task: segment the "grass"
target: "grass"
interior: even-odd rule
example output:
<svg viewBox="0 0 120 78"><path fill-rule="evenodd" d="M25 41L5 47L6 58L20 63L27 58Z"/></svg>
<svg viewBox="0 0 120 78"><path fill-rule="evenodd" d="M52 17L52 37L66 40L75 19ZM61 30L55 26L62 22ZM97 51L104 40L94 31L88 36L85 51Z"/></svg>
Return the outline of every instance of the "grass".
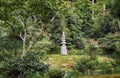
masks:
<svg viewBox="0 0 120 78"><path fill-rule="evenodd" d="M77 77L80 78L120 78L120 74L111 74L107 75L103 75L93 76L89 76Z"/></svg>
<svg viewBox="0 0 120 78"><path fill-rule="evenodd" d="M66 55L54 54L50 54L49 57L49 63L51 66L51 68L55 68L66 69L72 69L73 65L77 62L75 60L79 59L81 57L77 55Z"/></svg>
<svg viewBox="0 0 120 78"><path fill-rule="evenodd" d="M53 69L57 69L55 68L60 69L71 70L73 66L76 62L75 60L79 59L81 57L77 55L68 55L54 54L50 54L49 57L48 63L52 66L49 66Z"/></svg>
<svg viewBox="0 0 120 78"><path fill-rule="evenodd" d="M48 63L52 66L49 66L53 69L57 69L55 68L59 69L62 69L71 70L76 62L76 60L77 60L83 56L84 55L68 55L54 54L49 54L48 56L49 58ZM109 62L113 60L109 58L104 56L98 56L98 61L102 62L105 61Z"/></svg>
<svg viewBox="0 0 120 78"><path fill-rule="evenodd" d="M61 69L69 71L71 71L73 67L76 62L76 60L80 59L83 55L68 55L54 54L49 54L48 57L49 57L48 62L50 65L51 69L60 69L61 71ZM74 77L77 78L120 78L120 74L110 74L106 75L102 75L88 76L84 76ZM105 56L97 56L98 61L101 62L106 61L107 62L114 61L114 60L109 58Z"/></svg>

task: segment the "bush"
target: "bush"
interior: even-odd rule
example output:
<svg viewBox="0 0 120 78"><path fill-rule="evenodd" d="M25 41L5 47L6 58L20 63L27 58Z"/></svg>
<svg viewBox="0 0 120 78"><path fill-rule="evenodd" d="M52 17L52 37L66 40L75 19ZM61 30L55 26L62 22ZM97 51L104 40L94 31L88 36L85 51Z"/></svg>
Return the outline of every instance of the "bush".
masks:
<svg viewBox="0 0 120 78"><path fill-rule="evenodd" d="M117 65L115 68L114 73L120 73L120 65Z"/></svg>
<svg viewBox="0 0 120 78"><path fill-rule="evenodd" d="M116 50L113 54L113 58L115 59L116 63L115 72L120 73L120 42L116 42L115 44L116 48Z"/></svg>
<svg viewBox="0 0 120 78"><path fill-rule="evenodd" d="M100 63L100 68L99 69L101 70L101 74L109 74L113 73L115 64L114 62L104 62Z"/></svg>
<svg viewBox="0 0 120 78"><path fill-rule="evenodd" d="M115 59L118 65L119 64L120 66L120 42L116 42L115 45L116 49L115 47L116 50L113 55L113 56Z"/></svg>
<svg viewBox="0 0 120 78"><path fill-rule="evenodd" d="M64 76L64 78L78 78L78 76L83 75L81 73L75 70L71 70L73 71L68 71Z"/></svg>
<svg viewBox="0 0 120 78"><path fill-rule="evenodd" d="M42 53L38 52L28 52L27 55L22 58L21 57L13 58L13 59L9 61L4 61L2 66L1 64L0 70L0 73L2 73L6 76L15 78L20 76L21 75L25 76L23 77L26 78L29 76L29 72L30 73L34 74L38 72L42 77L44 74L45 73L49 70L49 65L44 63L42 60L42 56L40 54Z"/></svg>
<svg viewBox="0 0 120 78"><path fill-rule="evenodd" d="M68 53L69 55L73 55L77 53L79 51L73 48L69 50Z"/></svg>
<svg viewBox="0 0 120 78"><path fill-rule="evenodd" d="M85 75L91 75L95 72L93 71L98 68L98 64L99 65L97 60L88 56L89 57L84 57L77 61L77 62L74 68L76 68L74 69L80 72Z"/></svg>
<svg viewBox="0 0 120 78"><path fill-rule="evenodd" d="M80 50L75 53L77 55L84 55L85 54L84 49L82 50Z"/></svg>
<svg viewBox="0 0 120 78"><path fill-rule="evenodd" d="M62 47L54 45L53 45L51 49L51 53L48 54L60 54L60 48Z"/></svg>
<svg viewBox="0 0 120 78"><path fill-rule="evenodd" d="M63 78L63 77L65 73L64 71L57 69L53 69L48 72L49 78Z"/></svg>
<svg viewBox="0 0 120 78"><path fill-rule="evenodd" d="M108 36L107 34L105 38L100 38L98 41L99 44L107 55L111 55L115 53L113 52L116 52L116 49L118 52L117 48L117 44L120 45L118 44L120 41L120 36L116 36L113 34L108 34ZM120 47L119 45L118 47ZM120 51L120 50L119 49L119 51Z"/></svg>

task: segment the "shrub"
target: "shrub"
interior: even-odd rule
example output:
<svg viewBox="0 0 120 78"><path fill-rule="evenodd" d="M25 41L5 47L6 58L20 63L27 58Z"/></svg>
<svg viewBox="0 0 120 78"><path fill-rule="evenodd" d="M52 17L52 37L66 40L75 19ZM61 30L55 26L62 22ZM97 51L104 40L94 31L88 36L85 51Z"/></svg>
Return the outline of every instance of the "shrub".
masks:
<svg viewBox="0 0 120 78"><path fill-rule="evenodd" d="M115 44L116 50L113 55L113 56L115 59L118 65L119 64L120 66L120 42L116 42Z"/></svg>
<svg viewBox="0 0 120 78"><path fill-rule="evenodd" d="M85 75L91 75L95 72L93 71L98 68L98 61L88 56L89 57L84 57L77 61L77 62L74 68L76 69L74 70L77 70Z"/></svg>
<svg viewBox="0 0 120 78"><path fill-rule="evenodd" d="M84 55L85 54L84 49L82 50L80 50L75 53L77 55Z"/></svg>
<svg viewBox="0 0 120 78"><path fill-rule="evenodd" d="M116 48L116 50L113 54L113 58L115 59L116 63L115 72L120 73L120 42L116 42L115 44Z"/></svg>
<svg viewBox="0 0 120 78"><path fill-rule="evenodd" d="M48 72L49 78L63 78L65 72L61 70L57 69L53 69Z"/></svg>
<svg viewBox="0 0 120 78"><path fill-rule="evenodd" d="M69 55L73 55L77 53L79 51L73 48L69 50L68 53Z"/></svg>
<svg viewBox="0 0 120 78"><path fill-rule="evenodd" d="M81 73L75 70L71 70L73 71L68 71L64 76L64 78L78 78L78 76L83 75Z"/></svg>
<svg viewBox="0 0 120 78"><path fill-rule="evenodd" d="M104 62L100 63L100 68L99 69L101 70L101 74L109 74L113 73L115 64L114 62Z"/></svg>
<svg viewBox="0 0 120 78"><path fill-rule="evenodd" d="M40 54L42 53L38 52L28 52L27 55L22 58L20 57L15 58L9 61L4 61L3 66L0 67L0 73L2 73L7 76L10 77L11 77L15 78L20 76L21 75L25 76L23 77L25 78L30 75L28 74L30 73L34 74L38 72L42 77L44 74L45 73L49 70L49 65L44 63L42 60L42 56Z"/></svg>
<svg viewBox="0 0 120 78"><path fill-rule="evenodd" d="M51 54L60 54L60 46L53 45L51 49Z"/></svg>
<svg viewBox="0 0 120 78"><path fill-rule="evenodd" d="M114 73L120 73L120 65L117 65L115 68Z"/></svg>

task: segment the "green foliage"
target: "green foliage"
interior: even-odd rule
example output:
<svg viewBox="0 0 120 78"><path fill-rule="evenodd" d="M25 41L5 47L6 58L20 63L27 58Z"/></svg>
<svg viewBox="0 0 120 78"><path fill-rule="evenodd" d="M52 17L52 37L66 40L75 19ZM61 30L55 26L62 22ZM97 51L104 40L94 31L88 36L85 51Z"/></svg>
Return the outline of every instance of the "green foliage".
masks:
<svg viewBox="0 0 120 78"><path fill-rule="evenodd" d="M116 67L114 67L114 73L120 73L120 65L118 63Z"/></svg>
<svg viewBox="0 0 120 78"><path fill-rule="evenodd" d="M113 33L119 31L117 20L112 17L110 13L111 6L112 2L111 0L98 0L91 8L93 9L95 18L94 20L93 29L93 34L92 38L98 38L103 37L109 33Z"/></svg>
<svg viewBox="0 0 120 78"><path fill-rule="evenodd" d="M73 70L72 71L68 71L64 76L64 78L78 78L79 75L81 75L80 72Z"/></svg>
<svg viewBox="0 0 120 78"><path fill-rule="evenodd" d="M109 74L114 73L112 72L116 69L114 69L115 63L113 62L104 62L100 63L100 65L99 69L101 69L101 73L104 74Z"/></svg>
<svg viewBox="0 0 120 78"><path fill-rule="evenodd" d="M67 40L68 44L67 42L68 48L73 48L80 49L84 48L84 44L82 38L83 32L82 34L81 27L82 21L80 17L78 17L80 16L75 13L68 13L70 14L66 14L67 24L67 26L66 26L69 30L68 34L69 33L68 35L67 33Z"/></svg>
<svg viewBox="0 0 120 78"><path fill-rule="evenodd" d="M94 32L93 38L98 38L103 37L108 34L111 33L117 32L118 30L118 25L117 21L113 18L112 19L111 15L108 13L101 15L101 17L98 17L94 20L95 22L93 30L94 29L93 33Z"/></svg>
<svg viewBox="0 0 120 78"><path fill-rule="evenodd" d="M84 57L79 60L78 61L75 66L75 69L84 74L85 76L85 74L88 75L90 74L88 73L92 74L94 73L89 73L92 71L93 71L98 68L98 61L95 59L88 57ZM91 71L89 72L88 72L86 71Z"/></svg>
<svg viewBox="0 0 120 78"><path fill-rule="evenodd" d="M81 17L79 18L83 21L81 21L81 26L80 24L81 28L81 31L84 32L84 36L90 38L88 37L92 37L94 35L90 32L93 32L93 26L91 26L95 23L93 21L91 11L93 10L91 9L92 3L88 0L78 0L75 4L76 10L77 12L76 13Z"/></svg>
<svg viewBox="0 0 120 78"><path fill-rule="evenodd" d="M69 50L68 53L69 55L73 55L79 52L78 51L78 50L73 48Z"/></svg>
<svg viewBox="0 0 120 78"><path fill-rule="evenodd" d="M81 55L85 55L86 57L86 55L91 57L92 58L96 58L99 53L100 53L99 49L96 44L89 42L88 42L86 47L84 48L82 52L83 54Z"/></svg>
<svg viewBox="0 0 120 78"><path fill-rule="evenodd" d="M112 3L111 14L116 18L120 19L120 7L119 9L120 5L119 0L113 0Z"/></svg>
<svg viewBox="0 0 120 78"><path fill-rule="evenodd" d="M54 70L51 70L48 72L49 78L63 78L65 72L61 70L57 69L52 69Z"/></svg>
<svg viewBox="0 0 120 78"><path fill-rule="evenodd" d="M32 0L30 1L26 0L28 1L23 0L25 1L20 1L20 0L17 2L13 0L14 1L4 1L2 0L0 4L1 4L0 11L1 11L0 15L1 15L0 21L2 21L4 22L4 26L3 27L7 29L9 36L16 39L17 36L21 41L22 39L23 45L23 49L22 56L24 56L28 50L30 50L36 42L40 40L39 38L41 38L46 31L47 33L47 28L49 28L50 23L52 23L54 21L55 17L62 13L62 11L60 10L60 7L62 2L59 0L50 1L44 0L36 1ZM59 11L61 11L60 13ZM5 26L7 27L4 27ZM9 30L11 31L8 31Z"/></svg>
<svg viewBox="0 0 120 78"><path fill-rule="evenodd" d="M52 46L50 46L50 51L53 53L60 53L61 40L62 32L67 29L66 28L65 25L66 27L65 20L64 16L58 17L60 16L57 16L54 22L51 27L50 32L51 36L50 34L50 39L52 42ZM66 32L65 33L66 35Z"/></svg>
<svg viewBox="0 0 120 78"><path fill-rule="evenodd" d="M120 65L120 56L119 58L120 54L120 42L116 42L115 44L116 50L113 54L113 56L118 66Z"/></svg>
<svg viewBox="0 0 120 78"><path fill-rule="evenodd" d="M49 65L44 63L42 60L44 55L44 53L40 52L29 52L25 57L21 58L22 57L14 58L11 60L8 59L8 61L2 61L2 65L0 67L0 72L4 74L6 76L11 77L23 75L25 77L27 77L31 71L32 74L35 74L37 72L41 75L43 76L45 72L46 73L49 69Z"/></svg>
<svg viewBox="0 0 120 78"><path fill-rule="evenodd" d="M84 49L83 50L79 50L74 54L79 55L84 55Z"/></svg>
<svg viewBox="0 0 120 78"><path fill-rule="evenodd" d="M100 46L101 46L105 53L109 54L107 55L112 55L116 50L116 43L120 41L120 36L118 36L120 35L116 36L113 34L108 34L108 36L107 34L105 38L100 38L98 42Z"/></svg>
<svg viewBox="0 0 120 78"><path fill-rule="evenodd" d="M39 14L40 12L40 17L44 24L45 23L46 24L51 21L51 19L55 14L56 16L56 11L59 11L60 10L60 6L62 2L61 1L61 0L48 1L46 0L43 0L39 1L29 1L30 3L30 8L33 8L31 10L33 11L33 15L35 13ZM36 7L33 7L34 6Z"/></svg>
<svg viewBox="0 0 120 78"><path fill-rule="evenodd" d="M42 1L32 1L34 0L28 1L20 1L20 0L16 2L17 1L6 1L2 0L0 4L1 4L1 11L0 16L1 14L1 19L5 19L6 17L6 19L10 17L13 17L14 19L15 13L18 15L18 14L23 16L26 17L33 14L39 14L40 13L41 18L43 22L48 22L51 18L51 17L55 12L56 11L60 8L58 6L60 5L61 1L60 0L54 1L40 0ZM14 15L14 16L10 16L11 14ZM5 16L6 15L8 16ZM48 16L49 15L51 16Z"/></svg>
<svg viewBox="0 0 120 78"><path fill-rule="evenodd" d="M82 53L82 57L76 62L78 63L76 63L74 68L76 69L74 70L77 70L84 75L93 75L95 72L95 70L99 69L99 65L100 65L99 61L97 59L97 55L98 55L100 50L97 49L94 44L90 43L87 44L89 45L85 48L84 49Z"/></svg>
<svg viewBox="0 0 120 78"><path fill-rule="evenodd" d="M1 53L0 51L1 55L4 54L6 54L2 52L7 52L9 54L13 54L11 55L16 56L20 53L19 49L20 50L22 46L22 42L23 41L19 40L19 37L18 39L16 38L12 37L12 38L6 36L4 37L0 37L0 49Z"/></svg>
<svg viewBox="0 0 120 78"><path fill-rule="evenodd" d="M49 53L49 52L54 53L60 53L61 39L62 30L63 31L65 31L66 38L68 51L69 54L76 54L85 56L79 60L78 61L75 67L77 71L74 71L68 72L66 77L74 77L76 74L78 77L78 72L79 71L84 73L82 74L91 74L99 67L98 62L96 58L99 53L97 52L108 52L105 54L112 56L116 63L115 64L102 63L101 68L98 68L105 73L110 73L114 71L112 70L116 70L116 72L119 72L120 58L120 48L119 44L120 45L119 41L120 41L119 33L116 37L114 33L119 32L119 28L118 23L119 25L120 13L120 8L119 10L120 5L119 0L95 0L95 1L94 5L91 1L93 0L16 0L1 0L0 3L0 70L3 74L4 75L9 75L15 77L26 77L35 77L36 78L41 76L48 71L49 67L48 65L43 62L47 58L46 56L46 52ZM64 56L58 57L61 55L57 55L56 57L55 55L55 60L59 59L61 64L61 62L71 63L74 64L74 59L79 59L78 55L77 57L73 55L69 56ZM94 47L96 46L88 43L86 44L85 45L83 41L87 38L89 40L90 38L94 38L97 40L99 37L99 45L103 48ZM51 78L59 77L63 77L64 73L60 70L50 70L49 73ZM21 58L22 48L23 47L25 47L26 51L27 52L23 58ZM25 34L27 34L26 37L25 46L23 46L23 36L25 39ZM29 45L32 44L32 40L34 42L33 43L32 47L29 52ZM67 59L71 57L73 57L73 59ZM117 19L112 18L114 17L117 18ZM113 68L114 69L109 69L109 68ZM103 7L103 5L105 6L107 7ZM94 20L93 18L94 15ZM84 57L87 56L89 57Z"/></svg>
<svg viewBox="0 0 120 78"><path fill-rule="evenodd" d="M34 51L41 51L45 53L47 53L45 52L49 53L50 48L52 44L52 42L47 34L43 34L42 38L38 40L37 41L36 43L31 50Z"/></svg>
<svg viewBox="0 0 120 78"><path fill-rule="evenodd" d="M60 54L60 48L62 47L56 45L55 47L54 45L52 49L51 47L51 52L50 53L56 54Z"/></svg>
<svg viewBox="0 0 120 78"><path fill-rule="evenodd" d="M112 32L112 28L114 28L111 26L114 26L113 19L108 15L107 15L102 18L104 19L101 19L101 20L100 24L101 22L100 26L100 30L102 34L109 34L107 33ZM115 30L114 31L115 33Z"/></svg>

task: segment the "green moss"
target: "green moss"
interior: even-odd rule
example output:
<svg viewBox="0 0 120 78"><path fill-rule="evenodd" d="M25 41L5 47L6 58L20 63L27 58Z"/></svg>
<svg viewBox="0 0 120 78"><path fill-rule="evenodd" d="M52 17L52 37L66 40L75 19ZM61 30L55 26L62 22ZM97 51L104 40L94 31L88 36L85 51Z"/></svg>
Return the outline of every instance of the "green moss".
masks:
<svg viewBox="0 0 120 78"><path fill-rule="evenodd" d="M86 55L67 55L55 54L51 54L47 56L49 57L48 62L51 66L51 68L60 68L70 70L73 68L74 64L76 64L76 61L80 59L82 57ZM102 62L105 61L112 61L112 60L104 56L98 56L97 60L98 58L98 61Z"/></svg>
<svg viewBox="0 0 120 78"><path fill-rule="evenodd" d="M76 63L76 59L77 60L81 57L77 55L64 55L56 54L52 54L50 55L49 56L49 62L51 66L51 68L57 68L68 69L66 70L72 69L73 65Z"/></svg>

